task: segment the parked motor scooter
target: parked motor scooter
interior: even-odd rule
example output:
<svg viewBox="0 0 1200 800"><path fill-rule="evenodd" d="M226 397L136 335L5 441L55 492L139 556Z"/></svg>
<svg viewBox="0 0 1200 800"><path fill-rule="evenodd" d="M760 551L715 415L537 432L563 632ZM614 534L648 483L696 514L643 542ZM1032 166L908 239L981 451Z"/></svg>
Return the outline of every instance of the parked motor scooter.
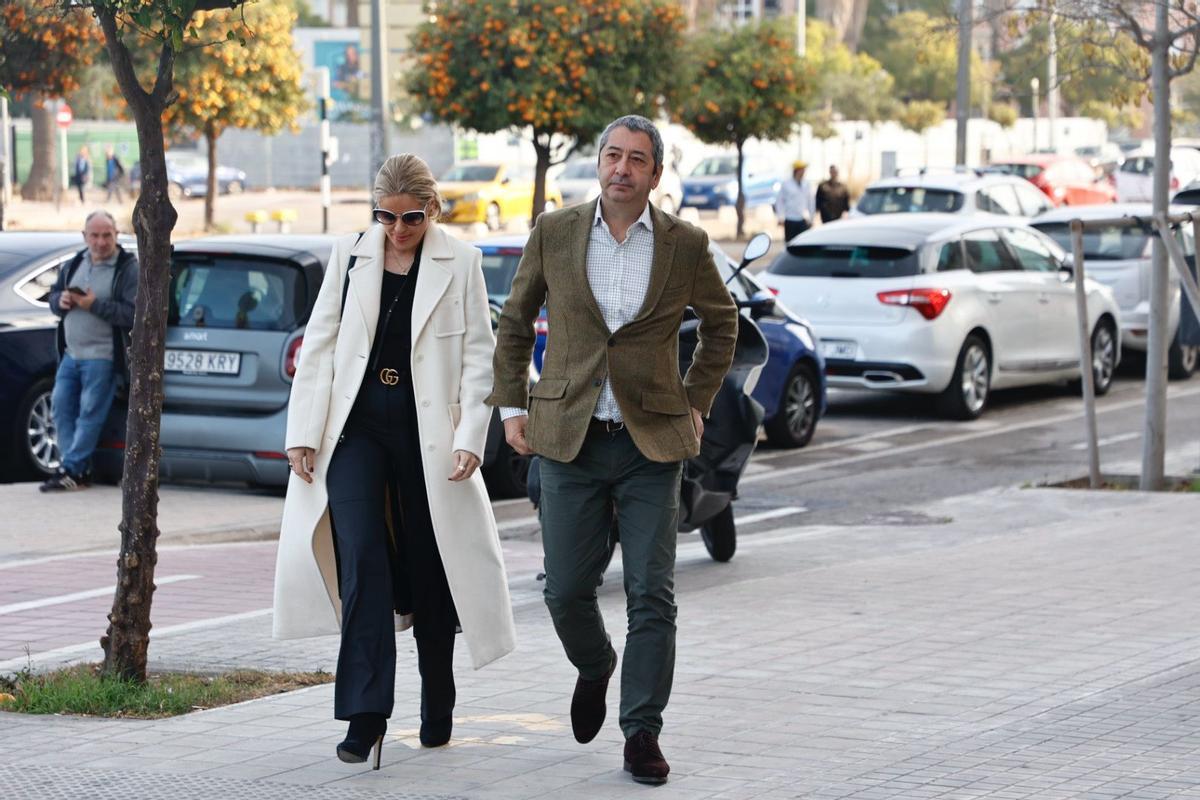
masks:
<svg viewBox="0 0 1200 800"><path fill-rule="evenodd" d="M764 412L762 406L750 396L768 354L767 342L753 320L739 313L737 338L732 364L715 398L703 432L699 454L684 463L680 492L679 532L690 532L699 529L707 551L715 561L728 562L736 552L736 531L732 503L737 495L737 486L756 446ZM680 327L679 336L680 374L687 374L698 340L699 320L689 309ZM737 272L770 250L770 236L761 232L748 243ZM528 472L528 494L536 509L540 499L540 466L535 456ZM756 297L738 302L739 308L752 308L774 302L774 297ZM609 559L620 536L615 516L609 546Z"/></svg>

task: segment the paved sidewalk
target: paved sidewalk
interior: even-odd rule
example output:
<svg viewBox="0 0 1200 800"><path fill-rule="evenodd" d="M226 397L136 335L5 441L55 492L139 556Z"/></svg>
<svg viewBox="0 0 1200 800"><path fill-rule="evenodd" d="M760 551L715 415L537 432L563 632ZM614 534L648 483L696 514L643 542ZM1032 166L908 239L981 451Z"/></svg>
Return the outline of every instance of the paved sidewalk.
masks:
<svg viewBox="0 0 1200 800"><path fill-rule="evenodd" d="M1200 798L1200 537L1194 535L1200 497L1012 489L914 506L928 524L863 528L793 527L745 537L732 563L714 564L691 536L681 539L678 587L680 614L679 661L662 743L673 768L670 784L654 790L655 798L1037 798ZM0 715L0 798L314 798L623 798L651 790L633 785L622 771L614 685L608 725L595 742L584 747L572 741L567 712L574 677L557 644L530 572L513 575L517 588L518 652L481 671L471 672L460 644L455 740L447 750L421 750L416 741L418 690L412 639L401 636L396 709L378 774L332 757L343 726L331 719L332 687L325 686L183 717L152 722ZM336 639L273 643L266 616L156 639L151 650L154 666L212 669L235 665L332 669ZM602 601L618 648L623 637L619 574L608 575Z"/></svg>

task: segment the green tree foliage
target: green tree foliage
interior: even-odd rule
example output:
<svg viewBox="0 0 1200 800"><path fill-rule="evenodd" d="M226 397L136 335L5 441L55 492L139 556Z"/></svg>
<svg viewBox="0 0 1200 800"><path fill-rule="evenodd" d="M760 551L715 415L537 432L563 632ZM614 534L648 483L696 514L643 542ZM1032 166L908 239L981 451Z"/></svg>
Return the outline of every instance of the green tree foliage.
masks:
<svg viewBox="0 0 1200 800"><path fill-rule="evenodd" d="M896 111L895 81L876 59L864 53L854 53L836 37L834 30L827 24L817 20L808 20L805 65L814 75L814 101L819 110L805 118L810 124L834 116L854 120L878 121L892 117Z"/></svg>
<svg viewBox="0 0 1200 800"><path fill-rule="evenodd" d="M906 129L917 133L921 133L942 123L946 119L945 106L935 101L923 100L914 100L903 105L897 116L897 121Z"/></svg>
<svg viewBox="0 0 1200 800"><path fill-rule="evenodd" d="M1090 21L1074 20L1060 16L1056 23L1060 98L1065 112L1104 119L1110 126L1118 125L1146 98L1148 91L1149 54L1126 33L1099 20ZM1022 98L1025 111L1030 111L1030 78L1037 77L1045 83L1048 52L1048 27L1044 12L1039 10L1013 18L1010 32L1018 38L1018 44L1001 52L999 58L1003 80L1014 98Z"/></svg>
<svg viewBox="0 0 1200 800"><path fill-rule="evenodd" d="M217 140L227 127L253 129L272 136L286 127L297 128L296 120L309 106L302 80L303 69L291 35L297 16L287 3L255 3L237 11L227 10L197 13L188 31L188 40L213 40L210 47L187 50L177 58L175 83L178 99L165 110L164 121L170 127L181 126L204 138L207 145L209 166L205 208L205 227L212 229L216 190ZM235 38L244 34L244 45Z"/></svg>
<svg viewBox="0 0 1200 800"><path fill-rule="evenodd" d="M791 135L802 113L813 104L816 81L811 67L797 56L794 34L786 27L774 21L748 24L729 31L717 30L702 33L689 44L686 87L675 107L675 117L706 143L732 145L738 153L737 237L743 234L745 201L742 173L745 143L750 139L783 140Z"/></svg>
<svg viewBox="0 0 1200 800"><path fill-rule="evenodd" d="M922 11L906 11L889 19L887 25L889 36L873 54L895 80L896 96L903 101L925 100L939 103L945 107L954 101L956 93L957 47L956 21L949 18L934 17ZM971 103L979 103L986 94L991 73L974 50L971 57Z"/></svg>
<svg viewBox="0 0 1200 800"><path fill-rule="evenodd" d="M544 208L546 171L552 163L566 159L579 143L591 142L613 118L634 112L655 118L674 84L684 18L680 4L666 0L548 0L449 0L438 4L436 18L421 25L411 39L415 63L405 86L418 110L449 124L485 133L514 128L531 130L537 159L532 219Z"/></svg>

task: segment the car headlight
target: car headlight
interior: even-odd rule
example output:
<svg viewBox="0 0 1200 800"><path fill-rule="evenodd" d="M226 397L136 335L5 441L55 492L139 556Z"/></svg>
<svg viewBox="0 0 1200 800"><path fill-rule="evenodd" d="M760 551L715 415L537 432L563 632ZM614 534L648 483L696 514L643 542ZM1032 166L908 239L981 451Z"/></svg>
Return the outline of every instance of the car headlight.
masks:
<svg viewBox="0 0 1200 800"><path fill-rule="evenodd" d="M462 196L458 202L472 202L477 201L481 198L479 192L472 192Z"/></svg>
<svg viewBox="0 0 1200 800"><path fill-rule="evenodd" d="M788 323L786 326L787 330L800 339L809 350L816 350L814 338L810 329L803 325L796 323Z"/></svg>

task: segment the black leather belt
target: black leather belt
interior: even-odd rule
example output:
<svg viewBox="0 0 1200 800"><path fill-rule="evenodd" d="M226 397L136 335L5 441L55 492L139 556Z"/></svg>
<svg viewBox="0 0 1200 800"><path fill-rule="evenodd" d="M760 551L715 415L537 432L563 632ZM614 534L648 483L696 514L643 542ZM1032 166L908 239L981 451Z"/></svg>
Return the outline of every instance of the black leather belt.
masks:
<svg viewBox="0 0 1200 800"><path fill-rule="evenodd" d="M593 417L590 420L588 427L588 434L595 434L604 433L610 435L614 435L626 429L625 423L621 421L606 420Z"/></svg>

